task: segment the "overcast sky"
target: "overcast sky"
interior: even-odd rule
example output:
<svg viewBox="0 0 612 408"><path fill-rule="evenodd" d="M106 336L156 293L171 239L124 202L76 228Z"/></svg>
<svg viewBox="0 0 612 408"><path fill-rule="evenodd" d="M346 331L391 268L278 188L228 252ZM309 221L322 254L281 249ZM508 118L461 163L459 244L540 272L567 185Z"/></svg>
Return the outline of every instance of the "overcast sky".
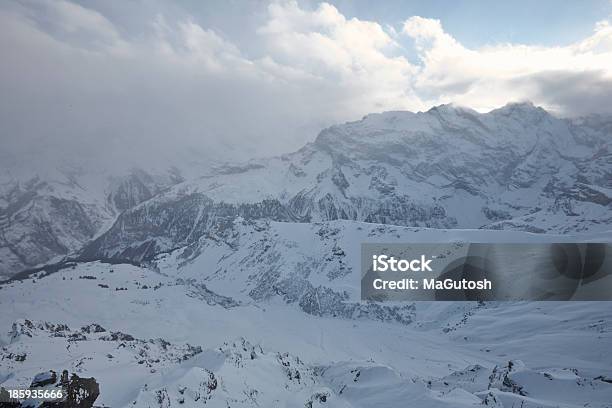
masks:
<svg viewBox="0 0 612 408"><path fill-rule="evenodd" d="M436 104L452 102L485 112L511 101L529 100L561 115L612 114L612 4L611 0L576 2L542 1L493 2L489 1L340 1L329 3L298 1L265 2L261 1L87 1L79 2L34 0L0 2L0 138L3 158L33 156L55 161L60 153L80 156L112 154L116 161L135 157L159 159L183 150L205 157L267 155L292 150L313 139L323 126L360 118L367 113L402 109L423 111Z"/></svg>

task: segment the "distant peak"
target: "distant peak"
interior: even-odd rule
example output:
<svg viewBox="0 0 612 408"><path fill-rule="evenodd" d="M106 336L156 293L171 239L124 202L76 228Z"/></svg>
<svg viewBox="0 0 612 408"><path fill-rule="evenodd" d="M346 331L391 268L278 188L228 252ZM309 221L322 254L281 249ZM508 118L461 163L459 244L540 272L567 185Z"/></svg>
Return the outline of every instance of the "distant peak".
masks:
<svg viewBox="0 0 612 408"><path fill-rule="evenodd" d="M516 102L512 102L508 103L502 107L497 109L492 110L490 113L498 112L501 113L508 113L516 111L534 111L547 112L542 108L535 105L530 101L520 101Z"/></svg>
<svg viewBox="0 0 612 408"><path fill-rule="evenodd" d="M439 112L437 113L454 112L463 112L478 113L471 108L451 102L451 103L442 104L434 106L424 113L432 113Z"/></svg>
<svg viewBox="0 0 612 408"><path fill-rule="evenodd" d="M431 107L430 109L425 112L428 113L439 111L444 111L456 109L454 108L457 106L451 103L445 103L447 104L442 104Z"/></svg>
<svg viewBox="0 0 612 408"><path fill-rule="evenodd" d="M508 108L523 109L537 109L538 107L534 105L534 103L533 102L526 100L528 101L521 101L511 102L507 103L504 107Z"/></svg>

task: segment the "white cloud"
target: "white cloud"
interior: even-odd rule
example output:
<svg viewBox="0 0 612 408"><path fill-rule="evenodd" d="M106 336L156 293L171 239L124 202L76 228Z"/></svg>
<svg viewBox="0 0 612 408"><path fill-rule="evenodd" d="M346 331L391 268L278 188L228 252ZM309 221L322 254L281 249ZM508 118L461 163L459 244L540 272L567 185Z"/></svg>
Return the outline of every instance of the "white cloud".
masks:
<svg viewBox="0 0 612 408"><path fill-rule="evenodd" d="M264 37L269 57L287 66L301 70L321 80L320 86L332 90L328 96L344 114L356 115L363 114L365 109L371 110L409 108L422 108L420 101L412 92L412 82L416 69L405 57L396 54L400 47L391 36L378 23L345 18L334 6L324 3L314 10L309 12L301 9L296 2L269 5L269 21L257 31ZM334 105L330 104L329 109L334 109Z"/></svg>
<svg viewBox="0 0 612 408"><path fill-rule="evenodd" d="M156 15L144 29L135 33L99 11L64 1L42 1L0 5L0 52L4 58L0 70L0 141L6 154L44 151L52 161L56 157L48 151L114 156L116 161L166 156L183 148L203 157L219 157L231 147L237 152L260 155L295 149L312 138L322 126L358 118L370 112L399 109L417 110L451 101L485 111L510 101L527 99L565 113L612 112L612 28L608 22L599 22L591 36L568 46L549 47L515 44L499 44L473 49L467 48L445 31L440 21L411 16L400 30L374 22L345 17L333 6L323 3L310 10L293 1L268 4L252 34L236 42L217 29L204 26L194 18L147 11L146 15ZM418 61L408 61L405 42L410 42Z"/></svg>
<svg viewBox="0 0 612 408"><path fill-rule="evenodd" d="M437 96L440 101L451 101L483 110L488 110L512 100L527 99L560 111L564 114L598 112L610 112L610 106L589 106L590 111L585 109L584 100L589 98L588 89L582 89L583 95L576 95L578 103L571 103L571 98L563 101L552 101L547 95L542 93L537 79L541 78L550 90L550 81L558 78L557 87L574 87L579 84L565 82L570 76L575 80L597 79L612 84L612 29L608 22L601 22L596 25L593 35L577 43L566 46L549 47L515 44L502 44L473 49L466 48L444 31L439 21L414 16L405 22L403 32L414 40L419 50L423 65L417 75L416 88L418 92Z"/></svg>

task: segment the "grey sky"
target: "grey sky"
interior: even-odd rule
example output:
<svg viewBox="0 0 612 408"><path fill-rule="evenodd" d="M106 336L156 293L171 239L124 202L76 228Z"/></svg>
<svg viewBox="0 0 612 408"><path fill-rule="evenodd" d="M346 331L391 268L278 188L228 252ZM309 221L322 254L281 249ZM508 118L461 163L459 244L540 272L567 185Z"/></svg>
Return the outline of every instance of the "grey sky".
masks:
<svg viewBox="0 0 612 408"><path fill-rule="evenodd" d="M97 0L84 2L48 1L3 2L0 8L0 132L3 160L32 156L52 162L63 156L112 157L114 161L180 160L186 152L194 157L237 158L275 154L294 149L313 139L319 129L333 123L358 119L366 113L398 109L423 110L440 103L453 102L485 111L509 102L528 99L562 115L612 114L612 27L609 23L611 2L546 2L512 2L512 8L489 2L466 1L462 6L444 7L438 2L388 2L338 1L336 5L315 2L211 1L168 2L158 1L109 2Z"/></svg>

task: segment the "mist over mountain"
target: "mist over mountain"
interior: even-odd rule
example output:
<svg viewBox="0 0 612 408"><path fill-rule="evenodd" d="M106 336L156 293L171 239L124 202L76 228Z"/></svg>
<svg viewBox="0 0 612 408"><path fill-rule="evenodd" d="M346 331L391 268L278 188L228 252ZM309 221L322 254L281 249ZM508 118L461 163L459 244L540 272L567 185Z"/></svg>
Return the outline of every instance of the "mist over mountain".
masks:
<svg viewBox="0 0 612 408"><path fill-rule="evenodd" d="M287 1L242 4L220 1L167 3L154 1L139 3L26 0L0 3L0 53L4 62L0 67L0 164L20 176L14 166L25 163L49 167L77 158L98 168L147 167L154 161L168 166L185 161L260 158L297 150L323 128L368 114L393 110L418 111L452 101L484 113L509 101L529 100L561 116L611 115L612 75L612 28L608 16L609 4L588 7L532 5L528 9L506 5L502 14L483 6L439 7L429 3L407 4L394 0L390 5ZM451 20L492 13L482 24L456 24ZM533 24L517 30L508 15ZM488 38L485 34L504 29L507 36ZM552 7L558 18L548 18ZM571 19L582 15L579 24Z"/></svg>
<svg viewBox="0 0 612 408"><path fill-rule="evenodd" d="M358 121L323 129L314 141L295 152L272 158L231 164L184 162L168 168L156 162L143 169L105 170L72 166L68 163L36 174L34 165L28 177L20 179L5 172L2 188L1 273L6 276L71 253L89 259L114 258L132 261L147 260L159 253L195 243L211 231L235 218L295 222L316 222L342 219L396 225L435 228L510 229L541 233L569 233L611 230L612 153L608 144L612 121L599 116L580 119L560 119L529 103L512 104L485 114L452 105L442 105L421 113L393 112L369 115Z"/></svg>

